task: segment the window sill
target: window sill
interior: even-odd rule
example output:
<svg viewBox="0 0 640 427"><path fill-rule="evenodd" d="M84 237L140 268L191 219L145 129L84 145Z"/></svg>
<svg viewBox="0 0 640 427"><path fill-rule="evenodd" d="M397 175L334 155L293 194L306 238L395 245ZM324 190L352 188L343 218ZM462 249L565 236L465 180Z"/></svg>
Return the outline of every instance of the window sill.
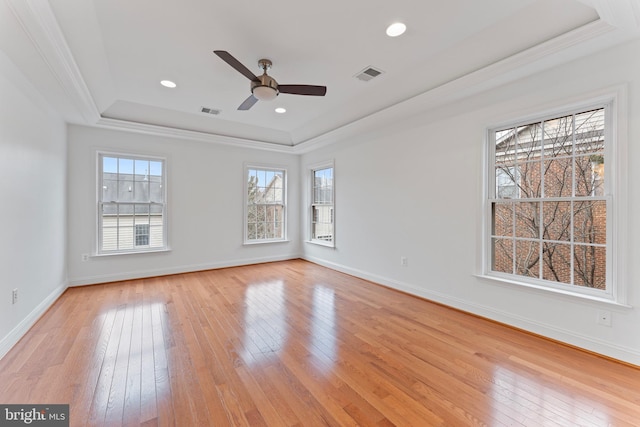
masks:
<svg viewBox="0 0 640 427"><path fill-rule="evenodd" d="M502 284L514 285L527 290L537 291L557 294L565 296L608 305L624 308L633 308L629 305L609 298L568 291L569 290L560 289L533 284L496 276L485 274L474 274L475 277Z"/></svg>
<svg viewBox="0 0 640 427"><path fill-rule="evenodd" d="M326 242L318 240L306 240L305 243L313 244L315 245L333 248L335 248L335 244L332 242Z"/></svg>
<svg viewBox="0 0 640 427"><path fill-rule="evenodd" d="M150 250L127 251L119 252L97 253L91 255L91 258L110 257L112 256L131 255L161 253L171 252L171 248L162 248Z"/></svg>
<svg viewBox="0 0 640 427"><path fill-rule="evenodd" d="M291 241L287 239L280 239L278 240L267 240L247 241L243 242L244 247L245 246L249 246L266 244L281 243L288 243Z"/></svg>

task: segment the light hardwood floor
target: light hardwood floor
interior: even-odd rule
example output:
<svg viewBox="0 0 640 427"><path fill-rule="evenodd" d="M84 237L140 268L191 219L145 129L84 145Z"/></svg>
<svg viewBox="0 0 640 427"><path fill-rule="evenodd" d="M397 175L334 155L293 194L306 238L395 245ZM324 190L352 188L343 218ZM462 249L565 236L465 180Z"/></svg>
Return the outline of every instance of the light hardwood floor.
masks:
<svg viewBox="0 0 640 427"><path fill-rule="evenodd" d="M288 261L69 289L15 347L0 362L0 403L70 403L71 425L146 426L410 426L610 426L640 426L640 370L611 361L300 260Z"/></svg>

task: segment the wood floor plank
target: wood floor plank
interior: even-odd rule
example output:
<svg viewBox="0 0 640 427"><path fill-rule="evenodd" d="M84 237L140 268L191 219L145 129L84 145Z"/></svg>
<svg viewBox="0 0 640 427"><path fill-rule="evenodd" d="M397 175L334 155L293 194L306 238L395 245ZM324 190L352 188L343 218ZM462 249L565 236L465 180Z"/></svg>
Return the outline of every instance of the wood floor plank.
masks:
<svg viewBox="0 0 640 427"><path fill-rule="evenodd" d="M68 371L68 378L72 379L74 391L71 401L76 403L70 407L70 418L80 420L85 423L93 405L96 388L116 317L116 310L110 310L105 313L96 313L93 318L89 316L85 317L83 323L90 326L90 341L87 348L86 353L79 352L81 356L75 358L71 355L66 363ZM82 365L82 369L77 368Z"/></svg>
<svg viewBox="0 0 640 427"><path fill-rule="evenodd" d="M118 330L120 335L114 336L118 344L115 354L115 363L113 367L113 373L108 393L108 399L105 416L105 424L110 425L114 425L119 422L122 423L125 399L127 388L127 379L131 363L130 356L130 351L132 339L133 319L134 307L127 304L124 308L124 314L122 322L122 328Z"/></svg>
<svg viewBox="0 0 640 427"><path fill-rule="evenodd" d="M70 403L72 426L420 426L640 426L640 369L616 362L300 260L223 269L69 289L0 362L0 403Z"/></svg>
<svg viewBox="0 0 640 427"><path fill-rule="evenodd" d="M141 328L141 339L140 384L140 419L142 424L148 421L157 419L158 413L156 401L157 397L156 392L156 382L154 353L153 330L152 302L148 299L143 301L140 308L141 312L140 326Z"/></svg>
<svg viewBox="0 0 640 427"><path fill-rule="evenodd" d="M108 331L106 346L104 350L104 357L100 359L102 362L99 368L99 375L96 384L89 415L88 423L91 425L100 425L104 424L105 417L110 404L111 390L117 364L117 356L120 343L119 340L121 336L124 325L124 319L126 308L124 305L119 305L115 310L115 318L110 330Z"/></svg>
<svg viewBox="0 0 640 427"><path fill-rule="evenodd" d="M156 398L156 402L158 425L163 426L171 426L175 425L175 416L173 410L173 396L170 385L170 377L168 357L168 351L171 347L172 343L171 334L166 323L166 308L165 304L156 302L151 306L154 365L154 371Z"/></svg>

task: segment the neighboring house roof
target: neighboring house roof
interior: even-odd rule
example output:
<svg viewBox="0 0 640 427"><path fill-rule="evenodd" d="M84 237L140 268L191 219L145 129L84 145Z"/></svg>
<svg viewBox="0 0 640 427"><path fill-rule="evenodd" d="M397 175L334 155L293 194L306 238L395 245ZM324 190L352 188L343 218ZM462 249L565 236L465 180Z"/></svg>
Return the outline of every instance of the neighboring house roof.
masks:
<svg viewBox="0 0 640 427"><path fill-rule="evenodd" d="M591 152L604 149L604 109L598 109L570 116L561 117L497 131L496 136L496 158L512 156L517 152L526 152L529 156L544 140L544 147L546 152L560 153L570 147L574 137L576 147L583 147L585 152ZM575 133L573 128L575 124Z"/></svg>

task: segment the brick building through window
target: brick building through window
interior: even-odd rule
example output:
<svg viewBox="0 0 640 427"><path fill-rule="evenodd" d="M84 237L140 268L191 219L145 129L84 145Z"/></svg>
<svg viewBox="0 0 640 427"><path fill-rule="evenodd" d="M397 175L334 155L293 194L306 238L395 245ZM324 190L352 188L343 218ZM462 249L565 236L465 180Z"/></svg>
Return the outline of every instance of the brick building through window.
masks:
<svg viewBox="0 0 640 427"><path fill-rule="evenodd" d="M605 195L605 107L491 131L494 144L492 155L492 186L490 190L491 240L491 270L495 272L564 284L605 290L607 285L607 199Z"/></svg>

